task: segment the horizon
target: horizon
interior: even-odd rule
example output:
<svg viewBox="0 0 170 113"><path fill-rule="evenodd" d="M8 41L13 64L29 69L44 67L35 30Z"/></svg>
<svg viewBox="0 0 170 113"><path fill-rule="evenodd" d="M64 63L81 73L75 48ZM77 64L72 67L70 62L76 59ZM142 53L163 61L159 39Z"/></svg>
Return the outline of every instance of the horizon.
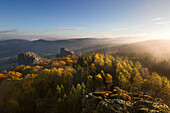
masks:
<svg viewBox="0 0 170 113"><path fill-rule="evenodd" d="M62 39L57 38L59 39L55 38L48 39L46 38L47 39L43 38L32 39L34 40L30 39L22 39L18 38L6 39L0 39L0 41L4 41L19 40L28 41L32 42L36 41L40 41L40 40L52 42L53 41L59 41L74 40L82 40L89 39L87 40L92 39L110 39L115 40L113 39L118 40L124 40L124 41L129 39L134 39L133 40L134 41L131 40L131 42L129 42L129 44L132 43L138 42L153 41L157 41L161 40L162 41L167 41L165 40L170 41L170 39L159 39L145 38L133 37L122 37L108 38L93 38L87 37L89 38L66 38L64 39L60 38ZM135 41L134 38L136 39ZM126 43L128 44L128 42Z"/></svg>
<svg viewBox="0 0 170 113"><path fill-rule="evenodd" d="M31 0L27 1L17 0L11 0L9 1L2 1L0 5L0 12L2 16L0 20L0 40L17 39L36 40L40 39L49 40L57 40L83 38L92 38L90 37L99 38L111 38L128 37L150 39L170 39L170 33L168 33L170 26L170 13L169 15L170 8L168 5L170 1L166 0L163 1L159 0L146 0L140 1L130 0L126 1L120 0L108 0L107 2L100 0L94 0L92 1L88 0L84 1L74 0L64 0L60 1L50 0L52 1L38 0L35 1Z"/></svg>

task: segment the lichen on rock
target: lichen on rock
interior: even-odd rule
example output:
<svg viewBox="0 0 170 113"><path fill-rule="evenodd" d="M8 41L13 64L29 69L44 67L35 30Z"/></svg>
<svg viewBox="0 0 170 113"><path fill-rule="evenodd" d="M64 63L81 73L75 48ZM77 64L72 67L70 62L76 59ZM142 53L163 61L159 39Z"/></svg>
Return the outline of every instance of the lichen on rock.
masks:
<svg viewBox="0 0 170 113"><path fill-rule="evenodd" d="M170 110L168 106L160 101L156 101L159 99L155 99L148 95L140 93L130 93L117 87L116 87L112 90L114 91L108 91L96 92L90 93L83 98L82 104L83 109L82 113L157 113L161 112L162 113L166 113Z"/></svg>
<svg viewBox="0 0 170 113"><path fill-rule="evenodd" d="M36 63L39 63L44 61L44 58L43 58L32 52L26 52L24 53L18 54L18 64L21 65L28 65Z"/></svg>

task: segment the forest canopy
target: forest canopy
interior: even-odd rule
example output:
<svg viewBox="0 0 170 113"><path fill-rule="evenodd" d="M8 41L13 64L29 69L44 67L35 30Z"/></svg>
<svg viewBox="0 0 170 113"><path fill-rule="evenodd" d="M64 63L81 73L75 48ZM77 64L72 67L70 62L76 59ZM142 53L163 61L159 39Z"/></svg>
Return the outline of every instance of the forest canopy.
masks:
<svg viewBox="0 0 170 113"><path fill-rule="evenodd" d="M170 81L165 76L161 76L155 72L150 72L148 68L143 66L140 61L136 61L126 58L128 57L113 56L108 54L100 53L91 53L85 54L79 53L81 54L61 58L47 59L43 62L27 66L21 65L13 67L9 71L5 71L0 74L0 111L4 113L14 112L15 113L34 113L38 112L61 113L80 113L82 110L82 100L85 95L92 92L112 91L116 85L117 86L124 90L131 92L144 92L150 95L154 98L162 98L169 106L170 98Z"/></svg>

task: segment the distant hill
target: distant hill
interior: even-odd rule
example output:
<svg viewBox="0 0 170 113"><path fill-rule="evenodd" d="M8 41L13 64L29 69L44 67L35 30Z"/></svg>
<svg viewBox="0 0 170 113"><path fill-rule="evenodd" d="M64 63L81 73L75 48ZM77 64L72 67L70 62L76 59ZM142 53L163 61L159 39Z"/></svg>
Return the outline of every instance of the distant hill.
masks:
<svg viewBox="0 0 170 113"><path fill-rule="evenodd" d="M12 39L14 40L10 40L0 41L0 58L13 56L22 52L32 51L33 52L37 53L41 55L50 54L54 54L58 53L60 48L62 47L64 48L68 48L69 50L73 50L85 47L91 45L99 44L101 42L106 39L104 39L99 41L98 39L80 39L64 40L50 41L39 39L41 40L32 41L16 39Z"/></svg>
<svg viewBox="0 0 170 113"><path fill-rule="evenodd" d="M18 59L17 55L14 56L2 58L0 58L0 71L7 69L8 69L14 65L18 65Z"/></svg>
<svg viewBox="0 0 170 113"><path fill-rule="evenodd" d="M60 51L58 50L62 47L66 47L67 49L67 47L71 49L74 49L80 46L80 44L79 43L67 40L52 41L40 40L33 41L21 40L6 40L4 41L0 41L0 49L1 53L0 54L0 58L13 56L14 55L24 52L30 51L40 54L55 54Z"/></svg>
<svg viewBox="0 0 170 113"><path fill-rule="evenodd" d="M124 45L124 43L121 43L113 42L111 43L107 43L96 45L88 46L80 49L74 50L76 53L80 52L87 53L93 51L94 51L105 48L116 47L117 46Z"/></svg>
<svg viewBox="0 0 170 113"><path fill-rule="evenodd" d="M126 42L128 42L124 39L120 38L113 39L105 38L82 38L78 39L71 39L63 40L49 41L41 39L39 40L32 41L17 39L6 40L0 41L0 58L9 57L16 55L20 53L26 52L30 51L40 55L46 56L47 54L54 55L58 53L60 48L67 48L71 51L80 52L85 51L88 47L88 52L94 50L101 48L108 47L106 46L101 46L104 45L108 45L108 43L112 45L119 43Z"/></svg>

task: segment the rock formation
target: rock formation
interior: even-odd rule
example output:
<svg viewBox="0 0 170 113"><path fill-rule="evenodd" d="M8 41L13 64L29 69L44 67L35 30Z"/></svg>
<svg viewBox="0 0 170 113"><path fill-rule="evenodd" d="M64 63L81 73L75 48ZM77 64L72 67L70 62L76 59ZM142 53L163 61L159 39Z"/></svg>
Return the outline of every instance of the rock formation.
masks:
<svg viewBox="0 0 170 113"><path fill-rule="evenodd" d="M161 101L161 99L155 99L148 95L141 93L130 93L121 89L117 87L115 87L113 91L109 91L97 92L90 93L84 97L82 101L83 109L82 113L121 113L157 113L161 112L162 113L166 113L170 110L168 106Z"/></svg>
<svg viewBox="0 0 170 113"><path fill-rule="evenodd" d="M60 54L57 54L56 57L65 57L69 55L73 55L75 53L72 51L67 50L69 49L64 48L60 48Z"/></svg>
<svg viewBox="0 0 170 113"><path fill-rule="evenodd" d="M18 54L18 64L21 65L28 65L36 63L40 63L40 62L44 61L44 58L41 57L32 52L28 52L24 53Z"/></svg>

